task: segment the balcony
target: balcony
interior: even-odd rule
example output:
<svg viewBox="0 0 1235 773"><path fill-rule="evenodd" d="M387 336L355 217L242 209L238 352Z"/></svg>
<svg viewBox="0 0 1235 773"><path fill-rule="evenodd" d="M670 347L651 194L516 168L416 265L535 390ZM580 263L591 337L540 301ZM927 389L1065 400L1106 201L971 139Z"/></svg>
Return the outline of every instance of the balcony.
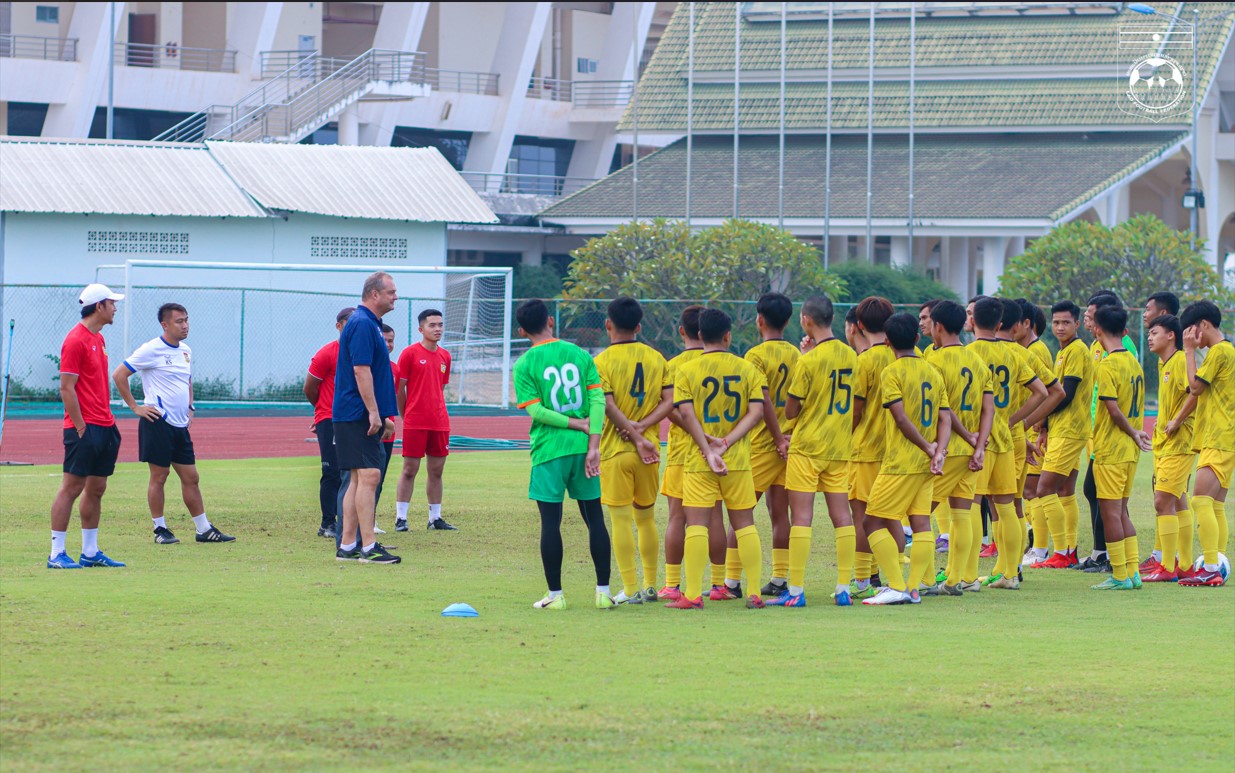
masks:
<svg viewBox="0 0 1235 773"><path fill-rule="evenodd" d="M632 98L634 84L631 80L609 81L594 80L578 81L544 78L532 78L529 83L528 98L568 102L579 108L601 108L624 107Z"/></svg>
<svg viewBox="0 0 1235 773"><path fill-rule="evenodd" d="M72 62L77 61L77 38L56 38L22 35L2 34L0 38L0 58L22 58Z"/></svg>
<svg viewBox="0 0 1235 773"><path fill-rule="evenodd" d="M211 72L232 73L236 71L236 50L230 50L195 48L184 47L172 44L166 45L131 43L115 43L115 64L124 66Z"/></svg>
<svg viewBox="0 0 1235 773"><path fill-rule="evenodd" d="M495 73L449 70L434 68L426 68L426 82L436 91L440 91L495 96L499 95L499 75Z"/></svg>
<svg viewBox="0 0 1235 773"><path fill-rule="evenodd" d="M557 198L572 194L593 183L596 179L575 177L511 173L495 174L465 171L459 173L476 192L484 194L521 194Z"/></svg>
<svg viewBox="0 0 1235 773"><path fill-rule="evenodd" d="M417 65L423 74L423 82L436 91L495 96L499 94L499 74L493 73L453 70L424 67L425 54L417 53ZM314 52L296 51L266 51L261 54L261 69L263 80L286 75L288 71L296 73L297 64L304 70L303 77L325 77L347 64L351 60L314 56Z"/></svg>

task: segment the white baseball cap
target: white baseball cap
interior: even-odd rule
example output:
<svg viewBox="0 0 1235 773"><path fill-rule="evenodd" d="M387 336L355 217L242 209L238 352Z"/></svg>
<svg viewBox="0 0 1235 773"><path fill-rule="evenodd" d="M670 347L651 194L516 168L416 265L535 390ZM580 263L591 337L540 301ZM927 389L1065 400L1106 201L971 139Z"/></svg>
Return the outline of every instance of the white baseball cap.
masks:
<svg viewBox="0 0 1235 773"><path fill-rule="evenodd" d="M79 302L84 306L95 304L101 301L108 300L118 301L123 300L125 296L123 294L115 293L103 284L93 283L84 288L79 297Z"/></svg>

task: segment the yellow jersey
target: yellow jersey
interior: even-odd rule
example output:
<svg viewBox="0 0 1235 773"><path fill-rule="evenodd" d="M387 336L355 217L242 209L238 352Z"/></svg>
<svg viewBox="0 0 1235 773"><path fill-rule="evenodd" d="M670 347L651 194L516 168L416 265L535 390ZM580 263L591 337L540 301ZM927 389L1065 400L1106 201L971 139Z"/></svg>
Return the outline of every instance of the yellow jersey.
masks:
<svg viewBox="0 0 1235 773"><path fill-rule="evenodd" d="M848 460L852 451L852 436L853 384L859 358L851 347L837 339L833 338L821 342L797 361L787 393L802 403L791 441L791 452L820 460Z"/></svg>
<svg viewBox="0 0 1235 773"><path fill-rule="evenodd" d="M682 465L690 453L696 446L694 441L685 430L672 423L668 435L668 442L666 454L666 465ZM675 382L677 370L703 353L702 348L690 348L684 350L668 361L668 378L671 384Z"/></svg>
<svg viewBox="0 0 1235 773"><path fill-rule="evenodd" d="M782 339L764 341L749 350L743 358L763 374L769 393L771 404L765 406L765 411L774 409L782 432L790 432L784 411L786 394L795 365L801 355L798 347ZM775 453L775 445L771 434L765 422L760 422L751 433L751 454Z"/></svg>
<svg viewBox="0 0 1235 773"><path fill-rule="evenodd" d="M730 432L748 412L751 403L763 401L763 389L766 384L762 373L743 359L725 351L712 351L696 357L676 370L674 385L674 405L690 404L705 433L714 437L722 437ZM724 451L724 459L729 470L747 470L751 468L750 436L749 432ZM709 472L710 468L694 441L687 436L695 451L687 454L684 463L686 472Z"/></svg>
<svg viewBox="0 0 1235 773"><path fill-rule="evenodd" d="M639 421L651 414L659 403L662 390L673 385L664 356L651 347L637 340L612 344L594 358L604 394L612 396L617 408L630 420ZM634 452L634 444L620 436L618 428L610 421L606 420L603 427L600 447L602 459L607 459L624 452ZM643 436L650 442L659 445L659 426L653 426L646 429Z"/></svg>
<svg viewBox="0 0 1235 773"><path fill-rule="evenodd" d="M1029 367L1027 359L1019 353L1020 347L1013 342L980 338L967 345L987 366L990 372L995 411L988 450L995 453L1004 453L1012 451L1013 434L1009 426L1009 420L1013 413L1013 401L1016 393L1037 378Z"/></svg>
<svg viewBox="0 0 1235 773"><path fill-rule="evenodd" d="M1107 401L1114 401L1134 429L1143 429L1144 399L1144 374L1140 365L1127 349L1119 349L1109 353L1097 366L1096 377L1100 405L1094 420L1093 451L1094 463L1115 464L1134 462L1139 458L1140 450L1135 440L1118 427L1106 406Z"/></svg>
<svg viewBox="0 0 1235 773"><path fill-rule="evenodd" d="M1197 412L1193 411L1173 436L1167 437L1165 430L1166 426L1180 411L1189 393L1189 386L1186 367L1186 358L1183 350L1178 350L1164 363L1160 358L1157 366L1159 383L1158 414L1153 436L1153 452L1157 457L1191 453L1193 446L1194 420Z"/></svg>
<svg viewBox="0 0 1235 773"><path fill-rule="evenodd" d="M1225 340L1210 348L1203 362L1198 366L1196 377L1208 385L1206 389L1198 398L1197 411L1199 415L1196 431L1196 447L1203 449L1216 449L1226 451L1235 451L1235 348L1230 341Z"/></svg>
<svg viewBox="0 0 1235 773"><path fill-rule="evenodd" d="M939 372L948 396L948 404L954 418L958 420L967 431L974 433L979 431L984 394L993 394L992 379L988 366L978 355L967 347L957 344L937 349L929 361ZM949 456L971 456L975 450L955 431L949 440L948 451Z"/></svg>
<svg viewBox="0 0 1235 773"><path fill-rule="evenodd" d="M896 425L890 414L890 407L897 403L902 404L906 416L927 442L934 442L937 436L940 412L948 410L948 395L939 371L920 357L913 355L898 358L882 372L882 413L886 413L884 432L885 451L879 474L917 474L930 472L930 458L907 438Z"/></svg>
<svg viewBox="0 0 1235 773"><path fill-rule="evenodd" d="M882 403L881 378L883 371L896 359L893 351L885 342L872 346L857 357L857 370L854 383L854 399L866 401L860 423L853 429L851 462L881 462L884 456L884 435L885 411L881 410Z"/></svg>
<svg viewBox="0 0 1235 773"><path fill-rule="evenodd" d="M1032 354L1028 349L1013 341L1007 341L1009 347L1022 357L1033 374L1048 388L1058 381L1050 364L1044 362ZM1009 418L1022 408L1031 394L1026 386L1013 390L1009 412ZM1022 423L1018 423L1011 428L1014 439L1023 439L1025 435L1025 429Z"/></svg>
<svg viewBox="0 0 1235 773"><path fill-rule="evenodd" d="M1079 381L1071 403L1065 408L1051 415L1048 420L1049 436L1083 440L1090 440L1092 429L1091 406L1090 396L1094 387L1094 364L1084 343L1077 337L1060 350L1055 359L1055 376L1064 384L1070 377Z"/></svg>
<svg viewBox="0 0 1235 773"><path fill-rule="evenodd" d="M1028 345L1027 350L1045 364L1049 368L1053 368L1054 363L1054 359L1047 345L1040 339L1036 339Z"/></svg>

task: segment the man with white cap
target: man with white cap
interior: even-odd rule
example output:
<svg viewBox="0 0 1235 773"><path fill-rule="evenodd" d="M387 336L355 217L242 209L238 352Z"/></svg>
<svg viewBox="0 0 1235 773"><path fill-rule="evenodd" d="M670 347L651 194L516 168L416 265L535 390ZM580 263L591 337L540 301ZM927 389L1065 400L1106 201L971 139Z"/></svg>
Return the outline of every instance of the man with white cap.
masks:
<svg viewBox="0 0 1235 773"><path fill-rule="evenodd" d="M98 547L98 530L101 512L101 500L106 490L108 478L114 471L121 440L110 406L107 351L101 329L115 320L116 302L125 297L100 284L91 284L80 293L81 321L67 335L62 345L60 365L60 392L65 411L63 438L65 451L62 482L51 508L52 547L47 565L49 569L78 569L84 567L122 567L126 565L107 557ZM82 549L79 562L67 556L65 545L66 533L73 506L80 496L79 512L82 528Z"/></svg>

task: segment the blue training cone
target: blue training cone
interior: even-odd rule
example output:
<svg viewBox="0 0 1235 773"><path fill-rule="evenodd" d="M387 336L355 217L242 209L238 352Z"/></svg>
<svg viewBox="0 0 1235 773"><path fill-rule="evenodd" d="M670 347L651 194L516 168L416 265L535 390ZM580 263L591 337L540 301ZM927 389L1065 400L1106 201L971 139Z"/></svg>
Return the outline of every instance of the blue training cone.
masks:
<svg viewBox="0 0 1235 773"><path fill-rule="evenodd" d="M478 617L478 612L471 605L464 603L454 603L445 608L440 615L447 617L456 617L467 618Z"/></svg>

